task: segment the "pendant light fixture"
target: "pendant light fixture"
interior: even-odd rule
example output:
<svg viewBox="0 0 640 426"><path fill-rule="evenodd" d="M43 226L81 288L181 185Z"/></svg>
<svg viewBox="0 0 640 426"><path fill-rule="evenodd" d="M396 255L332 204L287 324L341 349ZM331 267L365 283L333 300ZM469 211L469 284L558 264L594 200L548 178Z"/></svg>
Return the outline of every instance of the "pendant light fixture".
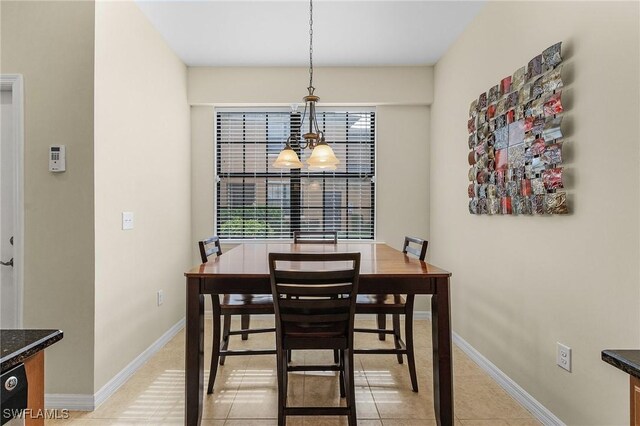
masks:
<svg viewBox="0 0 640 426"><path fill-rule="evenodd" d="M308 94L303 99L305 103L304 111L300 125L296 132L289 136L283 150L281 151L273 165L276 168L300 169L303 165L294 149L295 147L300 150L311 149L311 154L307 161L310 171L319 171L336 170L339 161L331 148L326 142L324 134L319 128L316 116L316 104L320 98L314 94L315 88L313 85L313 0L310 0L310 19L309 24L310 28L309 33L310 38L309 51L309 81ZM307 115L308 111L309 131L302 135L303 142L298 139L301 132L301 128Z"/></svg>

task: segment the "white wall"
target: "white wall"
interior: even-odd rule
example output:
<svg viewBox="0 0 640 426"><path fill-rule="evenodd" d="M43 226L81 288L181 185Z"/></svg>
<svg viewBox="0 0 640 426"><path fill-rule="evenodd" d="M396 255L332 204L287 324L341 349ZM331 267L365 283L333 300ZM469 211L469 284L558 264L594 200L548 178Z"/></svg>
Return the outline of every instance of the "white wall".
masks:
<svg viewBox="0 0 640 426"><path fill-rule="evenodd" d="M184 273L191 265L190 211L191 207L189 120L186 67L170 49L133 2L98 1L96 5L95 72L95 382L96 391L184 316ZM121 231L121 214L124 210L135 213L135 229L128 231ZM162 306L156 306L156 291L164 290L165 300Z"/></svg>
<svg viewBox="0 0 640 426"><path fill-rule="evenodd" d="M637 2L489 2L436 66L431 141L431 258L434 263L452 271L452 313L454 330L566 423L573 425L599 425L628 424L629 406L628 376L600 360L600 351L606 348L636 348L640 347L639 204L639 38L639 6ZM538 217L471 216L467 209L467 120L469 104L478 95L526 63L529 59L557 41L563 41L565 64L564 76L568 84L562 95L568 106L567 117L571 130L565 144L568 158L568 191L572 196L570 216ZM555 365L556 342L562 342L573 348L573 373L566 372Z"/></svg>
<svg viewBox="0 0 640 426"><path fill-rule="evenodd" d="M25 231L24 246L24 328L58 328L64 330L64 339L46 350L46 392L80 394L93 393L94 293L93 117L94 109L93 79L94 67L94 2L2 1L0 5L1 17L0 72L24 74L25 137L24 190ZM50 144L66 144L67 171L59 174L48 173L48 149Z"/></svg>
<svg viewBox="0 0 640 426"><path fill-rule="evenodd" d="M404 236L410 234L428 238L428 163L429 105L432 100L432 67L327 68L317 68L314 73L315 92L321 99L319 105L362 105L377 106L377 189L376 232L377 240L384 241L397 248L401 248ZM189 100L191 104L192 160L192 255L194 262L199 262L195 242L214 233L214 124L213 105L285 105L301 101L308 84L308 68L189 68ZM427 304L419 300L417 310L427 309Z"/></svg>

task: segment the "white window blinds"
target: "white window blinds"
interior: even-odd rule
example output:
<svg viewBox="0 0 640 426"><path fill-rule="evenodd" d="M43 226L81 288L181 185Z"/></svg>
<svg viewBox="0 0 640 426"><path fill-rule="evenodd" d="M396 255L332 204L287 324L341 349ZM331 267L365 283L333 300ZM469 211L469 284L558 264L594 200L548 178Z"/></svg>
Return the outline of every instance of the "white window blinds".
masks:
<svg viewBox="0 0 640 426"><path fill-rule="evenodd" d="M293 231L337 231L340 239L374 239L375 112L369 111L317 111L318 123L325 133L326 139L340 161L336 171L326 172L311 172L304 168L300 170L277 169L272 166L292 129L299 129L301 114L282 111L217 111L216 116L216 233L223 239L291 239ZM297 153L304 164L310 153L310 149ZM308 123L302 123L302 133L308 127Z"/></svg>

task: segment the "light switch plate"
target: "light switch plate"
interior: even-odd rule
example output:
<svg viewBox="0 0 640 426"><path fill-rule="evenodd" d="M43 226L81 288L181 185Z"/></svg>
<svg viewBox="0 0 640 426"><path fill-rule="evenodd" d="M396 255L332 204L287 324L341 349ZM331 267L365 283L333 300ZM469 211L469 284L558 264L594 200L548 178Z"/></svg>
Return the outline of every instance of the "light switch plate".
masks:
<svg viewBox="0 0 640 426"><path fill-rule="evenodd" d="M134 229L134 213L132 212L122 212L122 230L130 230Z"/></svg>

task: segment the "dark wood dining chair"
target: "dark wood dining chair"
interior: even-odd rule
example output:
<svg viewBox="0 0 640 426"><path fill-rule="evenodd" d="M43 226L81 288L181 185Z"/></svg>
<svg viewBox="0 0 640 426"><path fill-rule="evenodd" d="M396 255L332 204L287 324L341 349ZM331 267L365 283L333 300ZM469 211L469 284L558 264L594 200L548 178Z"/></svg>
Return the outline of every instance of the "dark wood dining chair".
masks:
<svg viewBox="0 0 640 426"><path fill-rule="evenodd" d="M355 328L355 333L376 333L382 341L387 333L393 335L395 348L356 349L355 354L396 354L398 363L403 364L403 356L406 355L408 364L412 388L413 392L418 392L418 384L415 363L413 329L414 295L385 294L361 295L357 296L356 314L376 314L378 327L374 329ZM405 237L402 253L415 255L419 260L424 261L428 246L428 241L412 237ZM402 314L405 318L405 339L403 340L401 335L400 318ZM392 330L386 330L386 315L392 315ZM417 247L410 245L414 243Z"/></svg>
<svg viewBox="0 0 640 426"><path fill-rule="evenodd" d="M294 231L293 235L295 244L337 244L337 231Z"/></svg>
<svg viewBox="0 0 640 426"><path fill-rule="evenodd" d="M276 354L275 349L257 350L246 350L236 351L228 349L230 337L236 335L242 335L242 340L246 340L249 334L275 332L275 328L268 328L250 329L250 315L269 314L274 314L273 301L271 295L250 295L224 294L220 303L220 314L223 320L222 343L219 335L213 334L213 345L210 372L207 393L212 394L218 365L224 365L226 356L259 355ZM198 242L202 263L206 263L211 255L218 257L223 254L218 236L214 236ZM231 330L231 320L234 315L241 315L241 330ZM212 301L219 295L211 294Z"/></svg>
<svg viewBox="0 0 640 426"><path fill-rule="evenodd" d="M354 374L353 341L354 319L360 267L360 253L269 253L270 280L276 319L276 337L278 388L278 426L285 426L287 416L326 416L347 415L349 426L356 426L356 412ZM292 371L339 371L341 397L346 397L346 407L288 407L287 402L287 392L288 374ZM290 365L287 359L287 353L292 350L327 350L328 348L339 352L339 363L330 365ZM334 268L328 269L326 263L333 263Z"/></svg>

